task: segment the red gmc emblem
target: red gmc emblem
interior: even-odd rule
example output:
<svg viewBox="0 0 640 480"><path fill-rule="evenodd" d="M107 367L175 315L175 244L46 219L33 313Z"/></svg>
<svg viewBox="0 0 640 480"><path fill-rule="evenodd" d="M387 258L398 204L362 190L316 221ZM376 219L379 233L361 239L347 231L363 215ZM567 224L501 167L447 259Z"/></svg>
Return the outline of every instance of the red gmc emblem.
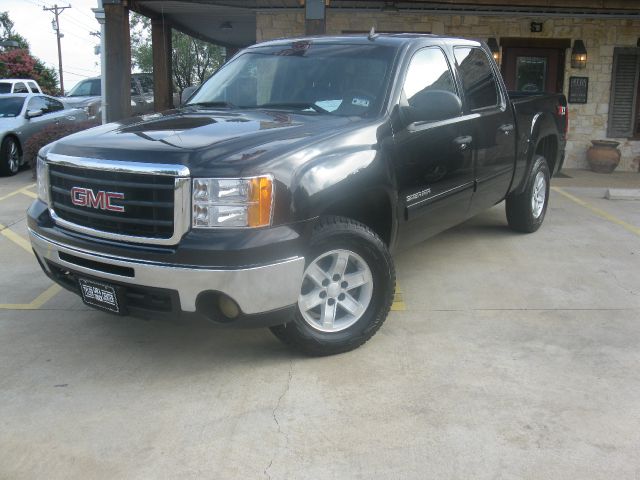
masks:
<svg viewBox="0 0 640 480"><path fill-rule="evenodd" d="M117 212L124 212L125 210L124 206L111 204L113 200L124 199L124 194L120 193L101 191L95 193L92 189L80 187L73 187L70 192L71 194L71 200L74 205Z"/></svg>

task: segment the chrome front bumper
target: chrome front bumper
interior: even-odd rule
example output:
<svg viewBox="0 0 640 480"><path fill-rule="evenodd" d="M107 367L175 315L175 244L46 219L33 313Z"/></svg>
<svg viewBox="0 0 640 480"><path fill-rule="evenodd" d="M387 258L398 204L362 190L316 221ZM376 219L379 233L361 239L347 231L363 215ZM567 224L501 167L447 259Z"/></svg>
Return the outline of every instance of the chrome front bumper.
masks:
<svg viewBox="0 0 640 480"><path fill-rule="evenodd" d="M197 296L201 293L211 291L224 293L236 301L243 313L252 314L267 312L292 305L297 302L304 269L304 257L289 258L273 264L243 269L214 269L191 266L144 262L129 258L109 256L88 250L73 248L51 241L31 230L29 232L31 243L44 268L48 268L45 259L52 263L89 276L134 285L174 290L178 292L182 311L195 313ZM117 267L133 269L133 276L120 275L81 265L60 258L60 252L68 259L74 257Z"/></svg>

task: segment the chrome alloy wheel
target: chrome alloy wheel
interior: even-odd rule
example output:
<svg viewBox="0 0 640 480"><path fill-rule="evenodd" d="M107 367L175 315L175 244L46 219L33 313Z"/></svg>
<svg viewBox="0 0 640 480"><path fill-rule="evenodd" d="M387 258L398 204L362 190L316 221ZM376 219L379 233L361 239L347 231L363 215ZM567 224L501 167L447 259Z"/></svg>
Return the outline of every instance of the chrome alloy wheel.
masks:
<svg viewBox="0 0 640 480"><path fill-rule="evenodd" d="M11 173L17 173L19 169L19 164L20 162L18 146L14 140L9 140L8 159L8 167Z"/></svg>
<svg viewBox="0 0 640 480"><path fill-rule="evenodd" d="M357 322L366 311L371 301L373 289L373 278L371 270L362 257L352 251L341 249L326 252L315 259L308 265L304 273L301 290L298 300L298 304L302 317L312 328L324 332L337 332L348 328Z"/></svg>
<svg viewBox="0 0 640 480"><path fill-rule="evenodd" d="M531 201L532 211L533 216L536 220L540 217L543 211L546 199L546 181L545 176L543 172L539 171L536 176L534 182Z"/></svg>

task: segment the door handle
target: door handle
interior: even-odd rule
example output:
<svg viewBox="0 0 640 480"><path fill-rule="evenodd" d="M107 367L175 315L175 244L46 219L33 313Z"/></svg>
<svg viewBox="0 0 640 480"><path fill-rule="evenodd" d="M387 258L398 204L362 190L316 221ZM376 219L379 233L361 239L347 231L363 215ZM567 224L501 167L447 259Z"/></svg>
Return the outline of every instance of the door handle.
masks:
<svg viewBox="0 0 640 480"><path fill-rule="evenodd" d="M501 132L506 135L510 135L510 134L514 129L514 125L512 124L503 124L497 129Z"/></svg>
<svg viewBox="0 0 640 480"><path fill-rule="evenodd" d="M460 137L456 137L453 141L461 151L463 151L467 150L470 146L473 140L472 136L458 136Z"/></svg>

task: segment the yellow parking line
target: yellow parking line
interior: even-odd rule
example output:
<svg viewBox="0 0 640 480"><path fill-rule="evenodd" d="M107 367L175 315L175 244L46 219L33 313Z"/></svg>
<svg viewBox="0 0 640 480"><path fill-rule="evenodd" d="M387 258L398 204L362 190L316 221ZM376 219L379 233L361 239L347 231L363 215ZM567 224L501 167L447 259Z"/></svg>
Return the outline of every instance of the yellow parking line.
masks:
<svg viewBox="0 0 640 480"><path fill-rule="evenodd" d="M29 303L23 304L0 304L0 309L11 310L35 310L41 308L46 302L50 300L58 293L63 289L57 284L50 285L50 287Z"/></svg>
<svg viewBox="0 0 640 480"><path fill-rule="evenodd" d="M593 213L607 220L620 226L630 232L640 236L640 227L635 226L624 221L616 217L601 209L596 207L585 201L573 195L558 187L551 187L552 190L558 193L589 210Z"/></svg>
<svg viewBox="0 0 640 480"><path fill-rule="evenodd" d="M18 194L24 193L28 189L33 187L37 185L34 183L29 185L22 187L21 188L1 197L0 196L0 201L7 199ZM33 192L28 192L30 193L25 194L30 196L29 194Z"/></svg>
<svg viewBox="0 0 640 480"><path fill-rule="evenodd" d="M25 239L21 236L17 234L7 227L1 224L0 225L0 233L8 239L16 244L28 252L33 254L32 248L28 240Z"/></svg>
<svg viewBox="0 0 640 480"><path fill-rule="evenodd" d="M37 194L25 188L26 189L23 189L19 192L31 198L36 199L38 198Z"/></svg>
<svg viewBox="0 0 640 480"><path fill-rule="evenodd" d="M403 298L403 293L398 283L396 283L396 288L394 294L394 299L391 307L391 311L406 311L407 309L406 305Z"/></svg>

